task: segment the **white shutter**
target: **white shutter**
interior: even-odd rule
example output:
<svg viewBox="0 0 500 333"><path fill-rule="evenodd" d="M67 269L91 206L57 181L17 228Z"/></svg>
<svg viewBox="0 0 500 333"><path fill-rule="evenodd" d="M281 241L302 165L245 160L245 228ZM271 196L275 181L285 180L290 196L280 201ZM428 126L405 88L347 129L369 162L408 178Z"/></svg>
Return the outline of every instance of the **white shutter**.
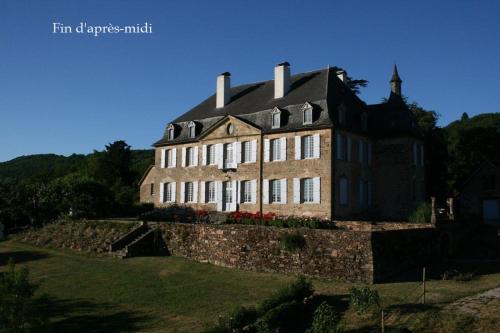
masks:
<svg viewBox="0 0 500 333"><path fill-rule="evenodd" d="M182 150L182 155L181 159L182 158L181 162L182 162L181 166L184 167L186 166L186 147L183 147Z"/></svg>
<svg viewBox="0 0 500 333"><path fill-rule="evenodd" d="M313 134L313 154L314 158L320 158L320 136L319 134L315 134L314 136Z"/></svg>
<svg viewBox="0 0 500 333"><path fill-rule="evenodd" d="M223 149L223 145L222 143L218 143L215 147L215 156L216 164L218 165L218 169L223 169L224 165L223 154L224 154Z"/></svg>
<svg viewBox="0 0 500 333"><path fill-rule="evenodd" d="M230 211L236 211L237 204L236 200L238 191L238 183L235 179L233 182L232 180L232 200L231 204Z"/></svg>
<svg viewBox="0 0 500 333"><path fill-rule="evenodd" d="M368 150L367 155L368 155L367 157L368 161L368 165L371 165L372 159L372 143L368 143L368 148L367 146Z"/></svg>
<svg viewBox="0 0 500 333"><path fill-rule="evenodd" d="M251 187L251 203L254 204L256 203L256 195L257 181L255 179L250 181Z"/></svg>
<svg viewBox="0 0 500 333"><path fill-rule="evenodd" d="M241 147L241 143L242 142L238 141L234 143L233 146L235 161L235 166L236 168L238 163L239 165L241 162L241 154L242 156Z"/></svg>
<svg viewBox="0 0 500 333"><path fill-rule="evenodd" d="M351 153L352 144L352 140L350 136L348 136L347 139L347 160L350 161L351 161L352 156Z"/></svg>
<svg viewBox="0 0 500 333"><path fill-rule="evenodd" d="M241 191L242 193L241 181L238 180L237 182L238 188L237 192L236 201L238 204L241 203L241 198L242 194Z"/></svg>
<svg viewBox="0 0 500 333"><path fill-rule="evenodd" d="M268 204L269 202L269 181L268 179L264 179L263 182L262 195L262 199L264 204Z"/></svg>
<svg viewBox="0 0 500 333"><path fill-rule="evenodd" d="M287 158L287 138L285 137L281 138L280 139L280 153L281 161L285 161Z"/></svg>
<svg viewBox="0 0 500 333"><path fill-rule="evenodd" d="M251 148L251 162L256 163L257 155L257 140L252 140L250 144Z"/></svg>
<svg viewBox="0 0 500 333"><path fill-rule="evenodd" d="M216 184L216 195L217 207L217 211L222 211L223 202L222 187L222 183L221 181L217 181Z"/></svg>
<svg viewBox="0 0 500 333"><path fill-rule="evenodd" d="M321 184L320 177L314 177L313 180L313 202L316 203L320 203L321 201Z"/></svg>
<svg viewBox="0 0 500 333"><path fill-rule="evenodd" d="M184 203L185 199L185 182L181 182L180 195L180 203Z"/></svg>
<svg viewBox="0 0 500 333"><path fill-rule="evenodd" d="M202 163L200 164L204 165L202 166L207 165L207 145L202 145Z"/></svg>
<svg viewBox="0 0 500 333"><path fill-rule="evenodd" d="M270 140L268 139L264 139L264 162L269 162L270 158Z"/></svg>
<svg viewBox="0 0 500 333"><path fill-rule="evenodd" d="M165 157L166 151L167 150L163 149L161 151L161 168L165 168Z"/></svg>
<svg viewBox="0 0 500 333"><path fill-rule="evenodd" d="M163 203L164 201L164 183L160 183L160 187L159 191L160 189L159 203Z"/></svg>
<svg viewBox="0 0 500 333"><path fill-rule="evenodd" d="M301 136L295 136L295 160L300 160L302 155L301 154Z"/></svg>
<svg viewBox="0 0 500 333"><path fill-rule="evenodd" d="M337 153L336 155L338 160L342 159L342 136L339 134L337 134L336 137L336 147Z"/></svg>
<svg viewBox="0 0 500 333"><path fill-rule="evenodd" d="M281 193L281 204L286 204L287 202L287 179L281 179L280 181L281 185L281 189L280 187Z"/></svg>
<svg viewBox="0 0 500 333"><path fill-rule="evenodd" d="M176 201L176 182L172 182L171 185L171 201L174 202Z"/></svg>
<svg viewBox="0 0 500 333"><path fill-rule="evenodd" d="M173 147L171 155L172 159L171 163L169 160L169 167L175 168L176 166L176 150L178 149L174 148Z"/></svg>
<svg viewBox="0 0 500 333"><path fill-rule="evenodd" d="M300 203L300 196L301 198L300 191L300 178L293 178L293 202L296 203Z"/></svg>
<svg viewBox="0 0 500 333"><path fill-rule="evenodd" d="M197 203L198 201L198 181L194 181L193 184L193 203Z"/></svg>
<svg viewBox="0 0 500 333"><path fill-rule="evenodd" d="M205 193L206 185L205 181L200 181L200 203L206 203L206 195Z"/></svg>
<svg viewBox="0 0 500 333"><path fill-rule="evenodd" d="M194 157L193 158L194 160L192 165L195 166L199 165L198 164L198 146L195 146L194 149L194 155L193 153Z"/></svg>

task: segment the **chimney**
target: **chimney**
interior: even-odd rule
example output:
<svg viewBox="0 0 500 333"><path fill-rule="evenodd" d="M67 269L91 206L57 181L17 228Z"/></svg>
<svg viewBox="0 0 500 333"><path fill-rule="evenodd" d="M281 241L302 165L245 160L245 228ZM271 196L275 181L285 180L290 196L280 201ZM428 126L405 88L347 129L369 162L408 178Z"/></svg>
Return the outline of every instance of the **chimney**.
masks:
<svg viewBox="0 0 500 333"><path fill-rule="evenodd" d="M274 98L280 98L284 97L289 90L290 86L290 64L286 61L275 66L274 71L275 80L274 81Z"/></svg>
<svg viewBox="0 0 500 333"><path fill-rule="evenodd" d="M347 74L345 70L340 70L336 72L337 76L340 80L346 84L347 84Z"/></svg>
<svg viewBox="0 0 500 333"><path fill-rule="evenodd" d="M228 72L224 72L217 77L216 103L216 108L221 108L225 106L229 103L230 97L229 92L230 94L230 75L232 75Z"/></svg>

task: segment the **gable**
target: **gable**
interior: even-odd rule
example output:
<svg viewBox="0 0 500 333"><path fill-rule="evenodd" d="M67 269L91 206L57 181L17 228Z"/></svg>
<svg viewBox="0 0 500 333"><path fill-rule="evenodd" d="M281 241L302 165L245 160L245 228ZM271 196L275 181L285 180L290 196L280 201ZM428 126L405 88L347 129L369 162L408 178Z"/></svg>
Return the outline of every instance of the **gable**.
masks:
<svg viewBox="0 0 500 333"><path fill-rule="evenodd" d="M228 116L216 124L202 137L200 137L200 140L212 140L226 138L231 137L246 136L259 135L261 132L261 130L254 126L233 116ZM233 126L233 131L231 134L228 127Z"/></svg>

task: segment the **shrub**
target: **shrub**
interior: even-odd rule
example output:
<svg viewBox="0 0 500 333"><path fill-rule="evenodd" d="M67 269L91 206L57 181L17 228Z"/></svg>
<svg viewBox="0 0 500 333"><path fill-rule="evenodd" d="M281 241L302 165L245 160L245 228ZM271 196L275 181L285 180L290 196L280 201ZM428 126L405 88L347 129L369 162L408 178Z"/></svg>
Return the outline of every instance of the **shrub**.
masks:
<svg viewBox="0 0 500 333"><path fill-rule="evenodd" d="M310 328L305 332L310 333L340 333L344 331L340 325L340 316L334 309L334 308L324 301L319 307L315 310L312 324Z"/></svg>
<svg viewBox="0 0 500 333"><path fill-rule="evenodd" d="M306 298L313 294L313 290L311 282L303 277L299 277L298 279L291 284L279 290L273 295L269 298L263 301L258 308L258 313L262 315L271 309L281 304L294 301L301 302Z"/></svg>
<svg viewBox="0 0 500 333"><path fill-rule="evenodd" d="M196 221L196 213L192 208L188 207L183 207L176 205L172 205L166 208L157 208L148 212L143 213L139 215L139 219L145 222L149 221L164 222L186 222L188 223Z"/></svg>
<svg viewBox="0 0 500 333"><path fill-rule="evenodd" d="M301 327L304 323L303 316L304 318L304 307L303 302L293 301L280 304L270 309L256 321L255 328L258 333L279 332L304 332Z"/></svg>
<svg viewBox="0 0 500 333"><path fill-rule="evenodd" d="M367 286L361 287L353 287L349 289L349 294L350 306L357 310L357 312L362 313L367 311L369 307L375 305L379 306L379 295L377 290L372 289Z"/></svg>
<svg viewBox="0 0 500 333"><path fill-rule="evenodd" d="M457 270L453 269L452 270L448 270L444 272L441 276L442 280L451 280L463 282L467 282L472 280L476 277L474 272L461 272Z"/></svg>
<svg viewBox="0 0 500 333"><path fill-rule="evenodd" d="M414 223L429 223L431 219L431 205L428 203L423 203L419 204L415 209L410 215L408 218L409 222Z"/></svg>
<svg viewBox="0 0 500 333"><path fill-rule="evenodd" d="M255 308L251 308L239 307L234 310L230 315L230 325L231 329L240 329L256 321L257 317L257 312Z"/></svg>
<svg viewBox="0 0 500 333"><path fill-rule="evenodd" d="M286 234L282 235L280 239L280 243L284 249L288 250L289 251L294 251L302 249L304 247L306 242L304 236L298 233L295 233L291 234Z"/></svg>

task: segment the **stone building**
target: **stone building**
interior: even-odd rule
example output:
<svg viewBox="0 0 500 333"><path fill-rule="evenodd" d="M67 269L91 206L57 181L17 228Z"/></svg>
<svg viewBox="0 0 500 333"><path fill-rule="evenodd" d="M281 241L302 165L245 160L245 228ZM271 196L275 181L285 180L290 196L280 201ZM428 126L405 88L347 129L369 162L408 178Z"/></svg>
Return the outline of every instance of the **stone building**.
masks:
<svg viewBox="0 0 500 333"><path fill-rule="evenodd" d="M215 210L225 212L242 211L318 217L328 219L405 219L418 202L424 200L424 157L423 146L414 117L401 97L401 82L395 66L389 98L381 104L367 105L349 87L346 72L330 68L294 75L290 74L290 65L285 62L274 67L274 80L231 87L229 72L217 76L216 93L167 125L163 137L155 143L155 164L149 168L140 183L140 202L150 202L161 208L174 204L190 206L195 209Z"/></svg>
<svg viewBox="0 0 500 333"><path fill-rule="evenodd" d="M489 224L500 225L500 161L495 161L485 160L479 167L462 185L459 191L459 198L458 207L460 215L464 217L468 217L481 220Z"/></svg>

